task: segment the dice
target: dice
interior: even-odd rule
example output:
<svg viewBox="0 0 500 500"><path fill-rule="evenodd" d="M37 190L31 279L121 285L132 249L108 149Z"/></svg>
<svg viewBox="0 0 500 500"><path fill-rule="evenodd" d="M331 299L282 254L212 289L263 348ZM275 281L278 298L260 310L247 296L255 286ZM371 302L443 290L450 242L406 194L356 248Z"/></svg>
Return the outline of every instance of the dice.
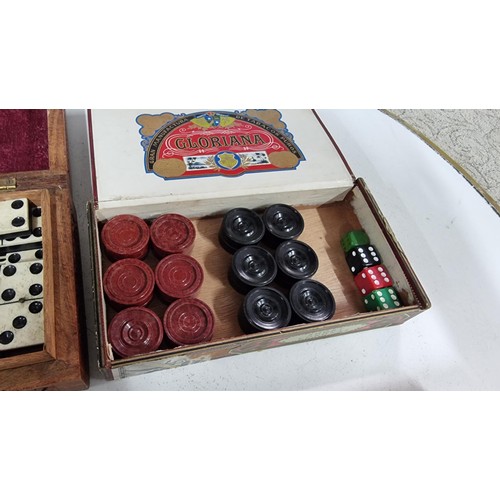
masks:
<svg viewBox="0 0 500 500"><path fill-rule="evenodd" d="M370 241L368 236L364 230L353 230L344 234L341 239L341 245L345 253L349 252L349 251L358 246L369 245Z"/></svg>
<svg viewBox="0 0 500 500"><path fill-rule="evenodd" d="M356 276L362 269L380 264L383 262L378 252L374 246L370 244L354 247L345 254L346 260L353 275Z"/></svg>
<svg viewBox="0 0 500 500"><path fill-rule="evenodd" d="M375 290L391 286L393 286L393 280L384 265L365 268L354 277L354 282L361 292L363 296Z"/></svg>
<svg viewBox="0 0 500 500"><path fill-rule="evenodd" d="M392 279L387 269L382 263L382 259L375 246L371 244L368 236L364 230L353 230L344 234L341 239L341 245L345 253L346 262L349 266L351 272L354 276L354 281L363 296L363 301L368 312L379 311L401 307L403 304L396 290Z"/></svg>
<svg viewBox="0 0 500 500"><path fill-rule="evenodd" d="M401 300L399 296L394 287L387 287L372 291L370 294L369 294L364 297L364 303L367 311L378 311L392 309L401 307L403 305Z"/></svg>

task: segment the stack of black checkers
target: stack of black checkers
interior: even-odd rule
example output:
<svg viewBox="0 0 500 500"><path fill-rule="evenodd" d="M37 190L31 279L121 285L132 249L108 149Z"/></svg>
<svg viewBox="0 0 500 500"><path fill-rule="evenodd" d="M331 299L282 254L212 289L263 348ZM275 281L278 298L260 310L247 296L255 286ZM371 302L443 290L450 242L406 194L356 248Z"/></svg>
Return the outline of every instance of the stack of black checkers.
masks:
<svg viewBox="0 0 500 500"><path fill-rule="evenodd" d="M233 255L232 261L228 276L231 286L245 297L239 312L239 323L244 333L253 333L283 328L291 324L296 324L328 320L334 315L336 306L334 298L329 289L321 283L310 278L318 271L319 262L315 251L307 244L297 239L304 231L304 220L300 213L293 207L283 204L275 204L265 209L262 215L253 210L245 208L235 208L224 215L219 234L219 242L224 249Z"/></svg>

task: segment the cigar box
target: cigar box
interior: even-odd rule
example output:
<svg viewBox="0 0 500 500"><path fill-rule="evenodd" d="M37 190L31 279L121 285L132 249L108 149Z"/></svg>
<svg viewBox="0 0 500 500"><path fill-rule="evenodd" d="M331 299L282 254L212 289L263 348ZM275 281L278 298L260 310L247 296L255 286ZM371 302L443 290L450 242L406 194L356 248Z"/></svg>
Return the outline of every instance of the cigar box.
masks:
<svg viewBox="0 0 500 500"><path fill-rule="evenodd" d="M0 110L0 390L24 390L47 389L74 390L88 388L88 373L80 320L81 314L78 296L78 270L75 252L75 228L70 187L64 110Z"/></svg>
<svg viewBox="0 0 500 500"><path fill-rule="evenodd" d="M89 110L88 115L89 142L91 149L94 199L89 202L88 211L94 270L96 331L100 367L107 378L113 379L286 345L367 330L376 335L376 328L400 324L429 308L430 302L392 230L363 179L355 177L356 166L347 164L340 150L314 110ZM138 217L150 227L164 214L178 214L189 219L194 227L196 236L189 254L203 269L203 281L195 296L212 311L213 335L195 344L174 345L167 340L155 339L154 350L146 353L124 355L117 352L110 327L122 308L116 308L105 289L108 271L114 263L103 243L103 229L111 220L124 215ZM315 251L319 263L312 279L325 286L335 298L334 316L318 321L295 320L273 329L245 332L241 319L245 292L232 285L229 271L235 257L221 245L220 232L225 215L234 208L249 209L262 217L266 210L278 203L298 210L303 220L303 230L297 238ZM361 292L341 241L349 231L363 231L391 277L390 285L397 293L397 306L367 307L368 297ZM145 307L156 314L164 328L170 328L164 318L172 302L166 301L156 286L153 297ZM154 271L164 257L157 255L151 246L142 261ZM290 290L272 281L269 287L279 290L286 298Z"/></svg>

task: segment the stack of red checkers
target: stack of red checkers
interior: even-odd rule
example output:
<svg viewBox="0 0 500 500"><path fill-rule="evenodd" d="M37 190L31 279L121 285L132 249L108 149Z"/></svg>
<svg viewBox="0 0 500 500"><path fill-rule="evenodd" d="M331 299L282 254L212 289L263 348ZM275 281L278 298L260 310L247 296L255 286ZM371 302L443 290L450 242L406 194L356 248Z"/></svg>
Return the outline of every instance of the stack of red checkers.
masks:
<svg viewBox="0 0 500 500"><path fill-rule="evenodd" d="M132 258L141 259L145 257L148 251L148 247L150 238L150 229L146 222L138 217L131 215L118 215L109 220L103 227L101 235L102 241L107 255L113 260L128 258Z"/></svg>
<svg viewBox="0 0 500 500"><path fill-rule="evenodd" d="M213 335L214 325L214 317L210 308L203 302L194 298L178 299L170 305L165 312L163 319L163 324L166 335L171 342L177 346L191 345L210 341Z"/></svg>
<svg viewBox="0 0 500 500"><path fill-rule="evenodd" d="M172 254L162 259L155 268L155 278L156 284L161 295L167 303L178 299L190 297L197 293L203 283L204 275L203 270L198 262L193 258L187 255L181 254Z"/></svg>
<svg viewBox="0 0 500 500"><path fill-rule="evenodd" d="M160 319L154 312L149 309L141 307L132 307L121 311L114 317L109 326L108 331L108 338L114 351L122 357L126 357L153 352L159 348L164 336L163 326Z"/></svg>
<svg viewBox="0 0 500 500"><path fill-rule="evenodd" d="M140 218L130 215L116 216L104 225L101 235L104 248L108 256L115 261L104 274L103 285L109 305L120 310L108 325L108 338L115 353L124 358L153 352L159 349L163 338L169 339L170 346L183 346L207 342L212 339L214 327L214 314L208 305L194 297L201 287L204 280L204 272L199 263L187 254L193 245L196 236L195 227L189 219L178 214L166 214L155 219L150 227ZM155 284L161 298L169 304L163 316L163 322L154 311L145 307L153 298ZM154 253L160 260L154 268L140 260L147 255L149 242Z"/></svg>
<svg viewBox="0 0 500 500"><path fill-rule="evenodd" d="M111 303L117 308L130 307L134 306L139 307L147 305L152 299L155 285L155 276L153 270L146 264L140 260L136 259L122 259L112 264L105 273L103 280L104 290Z"/></svg>
<svg viewBox="0 0 500 500"><path fill-rule="evenodd" d="M196 234L194 226L190 220L183 216L178 214L166 214L159 217L152 223L150 231L151 235L151 241L153 249L160 258L170 254L183 253L188 253L194 242Z"/></svg>

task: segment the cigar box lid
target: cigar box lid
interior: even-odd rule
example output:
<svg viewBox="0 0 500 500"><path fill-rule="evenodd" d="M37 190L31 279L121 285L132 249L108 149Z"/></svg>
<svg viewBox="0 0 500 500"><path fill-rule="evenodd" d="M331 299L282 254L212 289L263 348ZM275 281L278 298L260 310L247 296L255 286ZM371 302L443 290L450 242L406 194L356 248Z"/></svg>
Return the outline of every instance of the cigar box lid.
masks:
<svg viewBox="0 0 500 500"><path fill-rule="evenodd" d="M312 193L330 189L330 196L342 196L353 186L353 178L331 138L325 130L313 110L111 110L88 110L88 121L93 173L94 197L101 208L162 200L168 201L213 199L257 193Z"/></svg>

